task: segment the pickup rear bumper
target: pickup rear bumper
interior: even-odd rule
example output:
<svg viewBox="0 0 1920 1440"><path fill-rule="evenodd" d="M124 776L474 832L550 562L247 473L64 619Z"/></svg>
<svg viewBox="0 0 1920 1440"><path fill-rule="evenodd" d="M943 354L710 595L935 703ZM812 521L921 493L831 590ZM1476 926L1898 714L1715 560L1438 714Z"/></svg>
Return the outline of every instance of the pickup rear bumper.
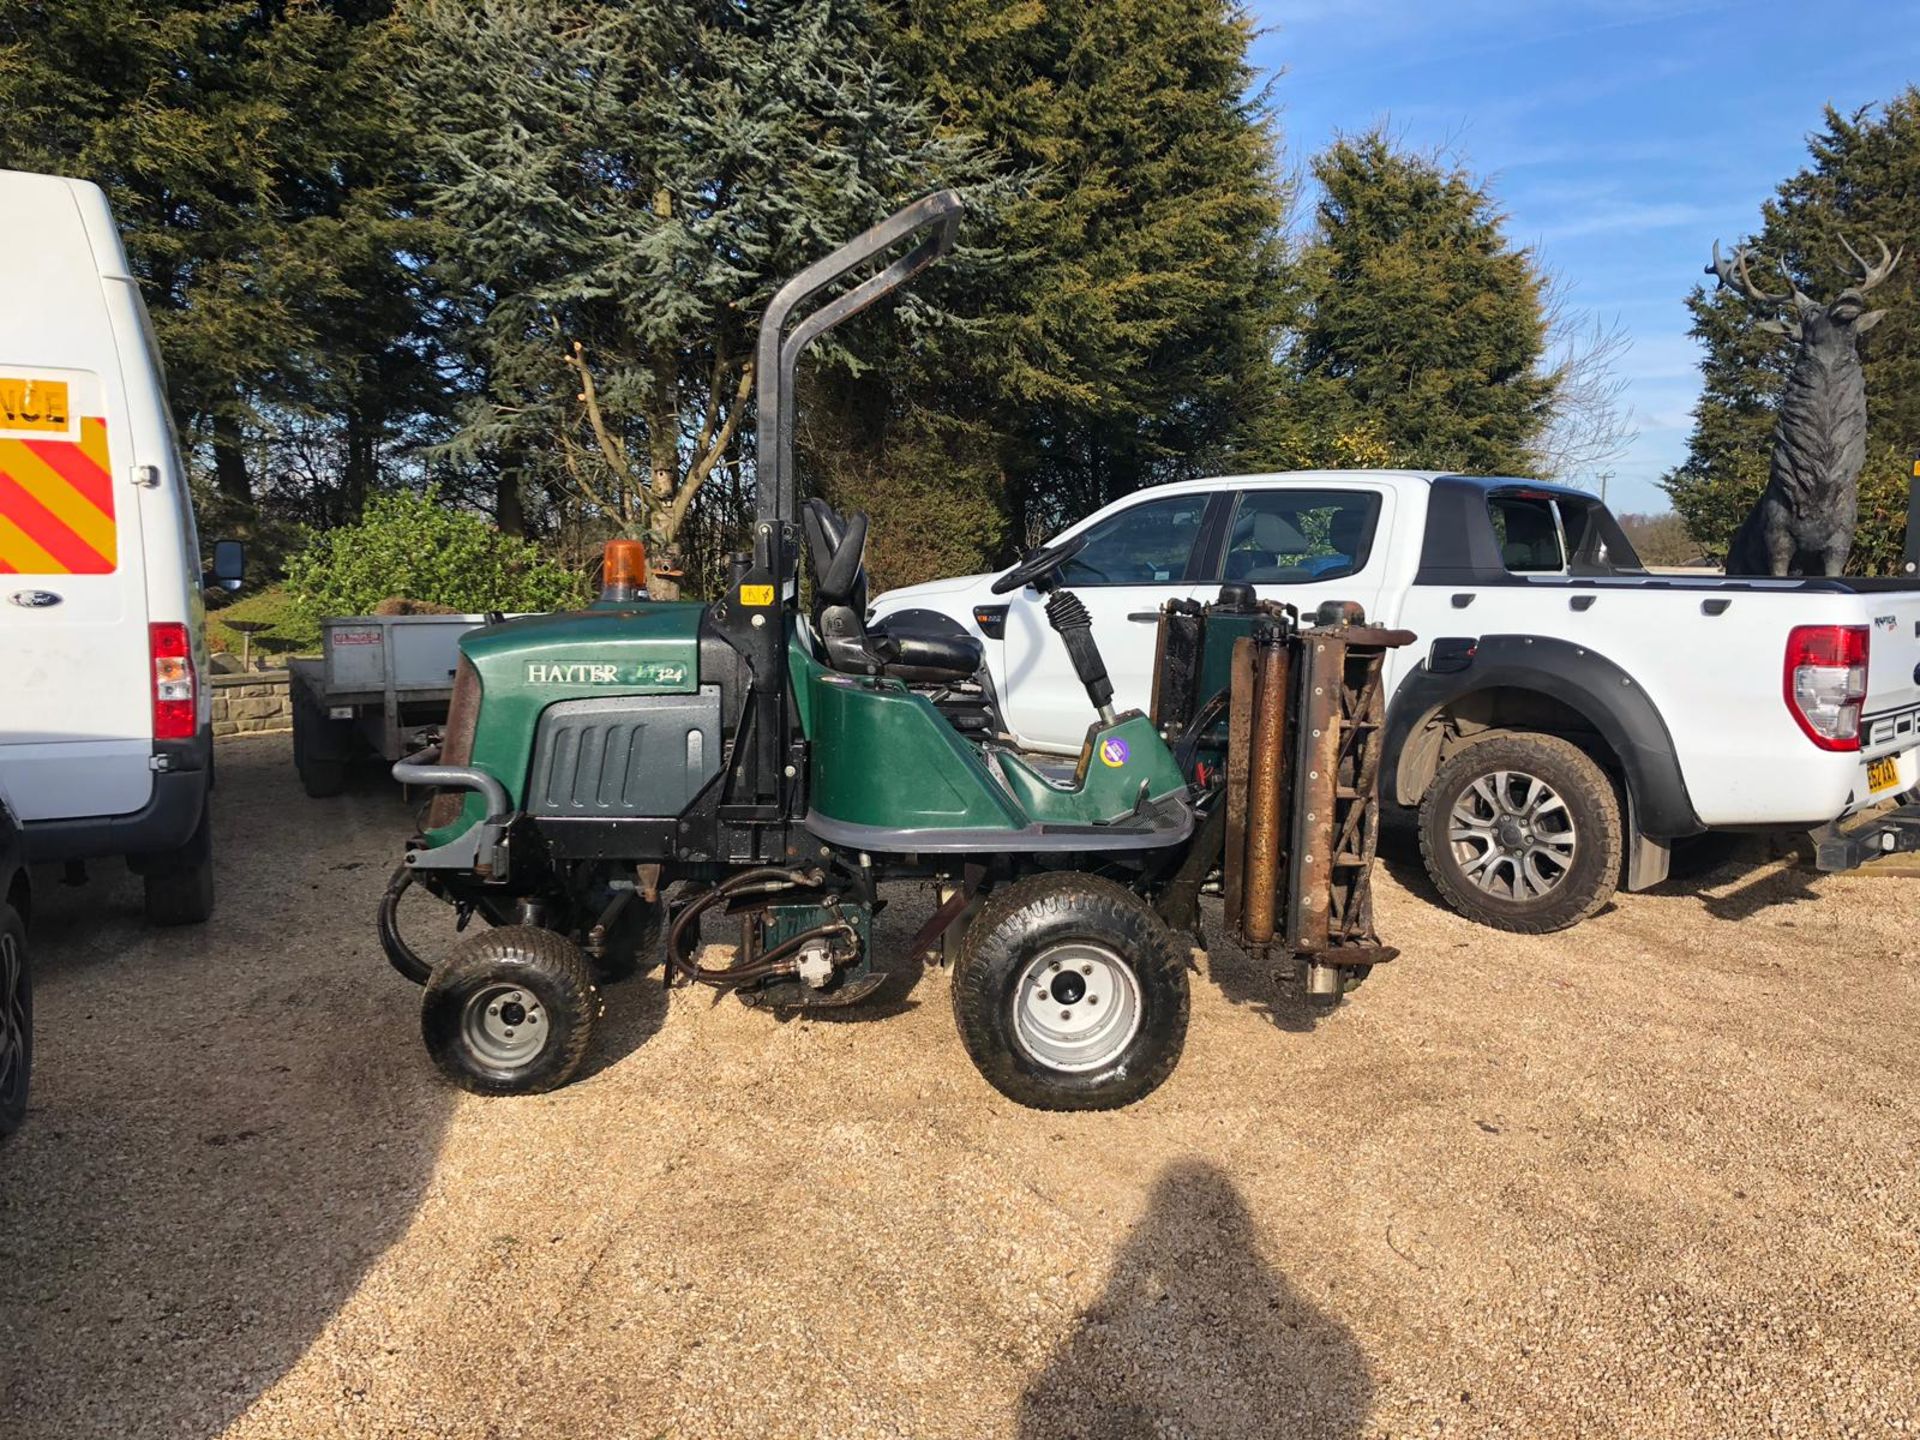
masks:
<svg viewBox="0 0 1920 1440"><path fill-rule="evenodd" d="M1856 828L1843 830L1836 826L1829 826L1816 833L1816 867L1823 872L1842 871L1856 868L1870 860L1886 855L1920 850L1920 801L1903 805Z"/></svg>

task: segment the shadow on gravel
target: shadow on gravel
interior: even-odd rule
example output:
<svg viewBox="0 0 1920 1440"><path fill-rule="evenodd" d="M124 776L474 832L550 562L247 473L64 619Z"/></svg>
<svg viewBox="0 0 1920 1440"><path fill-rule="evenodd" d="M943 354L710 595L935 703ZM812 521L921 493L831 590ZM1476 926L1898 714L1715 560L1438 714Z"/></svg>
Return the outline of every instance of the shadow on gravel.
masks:
<svg viewBox="0 0 1920 1440"><path fill-rule="evenodd" d="M1348 1329L1305 1302L1264 1262L1245 1202L1226 1175L1210 1164L1189 1161L1172 1165L1157 1179L1145 1212L1116 1258L1104 1294L1079 1320L1021 1398L1018 1440L1150 1440L1165 1435L1224 1440L1281 1437L1291 1440L1360 1435L1374 1386L1365 1358Z"/></svg>
<svg viewBox="0 0 1920 1440"><path fill-rule="evenodd" d="M1209 926L1206 975L1230 1003L1255 1010L1285 1032L1308 1033L1335 1011L1309 1002L1289 960L1278 948L1273 959L1257 961L1226 936L1219 924Z"/></svg>
<svg viewBox="0 0 1920 1440"><path fill-rule="evenodd" d="M587 1055L575 1077L576 1081L595 1075L620 1063L659 1032L670 1009L667 994L661 983L661 970L657 967L601 987L605 1010L595 1027Z"/></svg>
<svg viewBox="0 0 1920 1440"><path fill-rule="evenodd" d="M388 1247L408 1229L431 1175L455 1093L438 1081L419 1044L417 991L386 968L373 935L373 905L409 822L392 786L312 802L299 792L284 740L221 742L215 808L218 908L207 926L152 931L141 920L139 886L117 862L99 864L88 888L42 887L34 931L38 1054L28 1123L0 1155L0 1435L215 1437L295 1363Z"/></svg>

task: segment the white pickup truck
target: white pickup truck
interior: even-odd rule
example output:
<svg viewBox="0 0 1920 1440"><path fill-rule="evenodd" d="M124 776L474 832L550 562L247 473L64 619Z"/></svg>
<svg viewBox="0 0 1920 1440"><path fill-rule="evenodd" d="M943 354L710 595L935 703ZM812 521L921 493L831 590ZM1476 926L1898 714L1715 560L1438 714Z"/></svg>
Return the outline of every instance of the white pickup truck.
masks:
<svg viewBox="0 0 1920 1440"><path fill-rule="evenodd" d="M1422 851L1436 886L1459 912L1499 928L1540 933L1574 924L1601 908L1621 880L1639 890L1665 878L1671 841L1707 830L1813 830L1914 788L1920 732L1920 591L1905 582L1817 578L1749 579L1648 574L1607 508L1588 493L1527 481L1398 471L1321 471L1187 481L1131 494L1061 533L1085 541L1063 573L1089 608L1121 708L1148 708L1159 610L1168 600L1213 600L1225 585L1310 612L1325 600L1359 601L1375 623L1414 630L1421 643L1390 653L1385 798L1418 811ZM1076 754L1093 713L1033 590L995 597L985 574L884 593L872 607L896 628L958 629L983 640L990 722L1025 749ZM1841 869L1883 850L1920 848L1920 805L1845 834L1826 830L1819 863Z"/></svg>

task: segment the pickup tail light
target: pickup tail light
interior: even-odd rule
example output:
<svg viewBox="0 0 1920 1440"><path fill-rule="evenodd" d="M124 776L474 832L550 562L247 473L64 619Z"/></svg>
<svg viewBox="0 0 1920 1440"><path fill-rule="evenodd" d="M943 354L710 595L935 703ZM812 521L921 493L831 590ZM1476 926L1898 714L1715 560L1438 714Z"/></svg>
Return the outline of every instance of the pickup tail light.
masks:
<svg viewBox="0 0 1920 1440"><path fill-rule="evenodd" d="M1790 630L1785 651L1783 688L1787 706L1804 733L1821 749L1831 751L1857 751L1860 747L1860 715L1867 691L1869 628L1862 626L1800 626Z"/></svg>
<svg viewBox="0 0 1920 1440"><path fill-rule="evenodd" d="M157 622L149 625L151 659L153 672L153 739L158 740L190 740L197 734L196 678L187 626L181 623Z"/></svg>

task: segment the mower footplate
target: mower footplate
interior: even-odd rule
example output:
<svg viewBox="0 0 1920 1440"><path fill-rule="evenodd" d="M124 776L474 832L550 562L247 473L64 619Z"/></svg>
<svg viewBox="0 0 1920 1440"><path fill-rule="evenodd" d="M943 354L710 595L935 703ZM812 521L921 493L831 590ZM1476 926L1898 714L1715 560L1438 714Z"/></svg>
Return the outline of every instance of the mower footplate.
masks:
<svg viewBox="0 0 1920 1440"><path fill-rule="evenodd" d="M875 972L847 980L829 990L817 990L797 980L780 981L757 990L739 992L742 1002L756 1008L782 1009L825 1008L850 1006L867 999L887 982L887 972Z"/></svg>

